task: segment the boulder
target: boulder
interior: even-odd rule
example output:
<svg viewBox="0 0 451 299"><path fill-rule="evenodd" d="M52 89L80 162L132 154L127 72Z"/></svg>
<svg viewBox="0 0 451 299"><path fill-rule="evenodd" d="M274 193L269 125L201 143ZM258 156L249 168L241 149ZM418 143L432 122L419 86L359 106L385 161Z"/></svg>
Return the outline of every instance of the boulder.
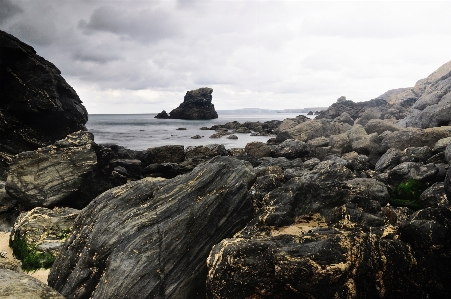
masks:
<svg viewBox="0 0 451 299"><path fill-rule="evenodd" d="M146 166L150 164L159 163L179 163L185 161L185 151L183 145L167 145L158 147L150 148L144 151L139 158L143 163L143 166Z"/></svg>
<svg viewBox="0 0 451 299"><path fill-rule="evenodd" d="M50 209L39 207L27 212L22 212L17 219L12 232L10 244L16 257L22 261L22 268L27 271L34 270L41 268L50 268L55 258L59 255L60 249L68 236L71 232L75 219L79 214L80 210L69 208L58 208Z"/></svg>
<svg viewBox="0 0 451 299"><path fill-rule="evenodd" d="M74 89L65 80L57 67L37 54L33 48L4 31L0 31L0 86L8 87L0 89L0 179L6 179L6 168L14 155L24 151L28 151L49 145L70 133L81 130L86 130L85 124L89 118L86 110Z"/></svg>
<svg viewBox="0 0 451 299"><path fill-rule="evenodd" d="M252 215L252 204L249 198L248 190L255 180L255 174L251 164L229 157L216 157L194 169L191 173L168 180L143 179L109 190L98 197L82 211L74 226L74 230L51 269L48 281L50 285L69 298L205 298L205 280L207 273L205 261L212 246L225 238L230 237L243 227Z"/></svg>
<svg viewBox="0 0 451 299"><path fill-rule="evenodd" d="M402 128L388 120L376 119L371 119L366 123L364 127L365 131L369 134L376 133L381 134L386 131L392 132L401 130Z"/></svg>
<svg viewBox="0 0 451 299"><path fill-rule="evenodd" d="M65 297L50 287L36 279L26 274L13 271L6 269L0 269L0 298L16 298L39 299L64 299Z"/></svg>
<svg viewBox="0 0 451 299"><path fill-rule="evenodd" d="M306 142L311 139L319 137L329 137L332 135L337 135L343 133L351 128L350 124L338 122L334 122L330 120L321 119L315 120L303 122L294 126L288 129L282 130L279 126L279 131L277 137L281 141L285 140L283 136L288 136L288 139L294 139Z"/></svg>
<svg viewBox="0 0 451 299"><path fill-rule="evenodd" d="M416 128L409 128L393 132L385 135L382 140L381 147L388 149L391 148L395 148L403 150L409 147L418 147L427 146L431 148L435 145L438 140L448 137L451 137L451 127L437 127L435 128L420 129Z"/></svg>
<svg viewBox="0 0 451 299"><path fill-rule="evenodd" d="M425 146L422 147L409 147L404 150L403 156L400 161L401 162L426 162L432 155L431 147Z"/></svg>
<svg viewBox="0 0 451 299"><path fill-rule="evenodd" d="M339 117L335 118L334 117L334 121L336 121L346 123L352 126L354 125L354 120L347 112L343 112Z"/></svg>
<svg viewBox="0 0 451 299"><path fill-rule="evenodd" d="M286 131L294 127L299 124L303 123L304 122L310 122L310 118L307 117L303 115L300 115L295 118L288 118L282 121L278 127L276 133Z"/></svg>
<svg viewBox="0 0 451 299"><path fill-rule="evenodd" d="M80 131L68 135L65 139L59 140L53 145L33 151L21 153L15 157L9 168L6 186L6 190L10 196L18 200L20 204L28 208L40 206L48 207L62 204L74 207L82 207L94 197L105 190L102 186L96 184L95 174L97 161L92 132Z"/></svg>
<svg viewBox="0 0 451 299"><path fill-rule="evenodd" d="M200 119L204 120L209 119L215 119L219 117L212 103L212 95L213 89L205 87L194 90L188 91L187 92L184 98L184 102L179 105L179 107L172 110L169 115L169 118L174 119L184 119L195 120Z"/></svg>
<svg viewBox="0 0 451 299"><path fill-rule="evenodd" d="M442 126L447 126L451 125L451 61L443 65L433 73L425 79L421 80L417 84L416 89L422 92L421 96L411 108L406 118L399 122L399 125L406 127L428 128Z"/></svg>
<svg viewBox="0 0 451 299"><path fill-rule="evenodd" d="M255 141L246 144L245 149L246 153L253 156L257 158L267 157L271 156L273 151L271 147L262 142Z"/></svg>
<svg viewBox="0 0 451 299"><path fill-rule="evenodd" d="M391 148L385 152L377 162L375 166L375 170L378 171L383 172L396 166L399 164L400 160L403 155L402 151L399 150L395 148Z"/></svg>
<svg viewBox="0 0 451 299"><path fill-rule="evenodd" d="M442 182L437 182L428 188L421 194L420 199L420 203L423 208L432 207L448 207L451 205L450 204L444 190L444 183Z"/></svg>
<svg viewBox="0 0 451 299"><path fill-rule="evenodd" d="M273 155L277 157L298 158L304 156L309 153L309 148L306 143L303 142L298 140L289 139L284 141L275 147Z"/></svg>
<svg viewBox="0 0 451 299"><path fill-rule="evenodd" d="M190 159L191 160L195 159L206 160L212 158L216 156L226 156L228 155L227 151L224 146L225 145L219 144L209 144L211 145L199 146L189 146L186 148L185 155L186 159Z"/></svg>

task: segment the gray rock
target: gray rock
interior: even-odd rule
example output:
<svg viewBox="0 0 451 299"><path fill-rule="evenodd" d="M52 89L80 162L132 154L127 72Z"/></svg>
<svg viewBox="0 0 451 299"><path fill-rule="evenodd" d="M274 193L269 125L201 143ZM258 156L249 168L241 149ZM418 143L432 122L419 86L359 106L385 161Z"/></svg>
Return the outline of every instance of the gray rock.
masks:
<svg viewBox="0 0 451 299"><path fill-rule="evenodd" d="M96 168L97 158L94 149L93 137L92 133L80 131L67 136L63 143L67 143L71 146L61 146L55 145L39 149L32 152L24 152L18 155L11 164L8 173L6 188L9 195L17 200L24 206L30 208L38 206L45 206L45 207L57 205L63 202L69 203L73 206L77 206L79 202L86 202L93 198L91 194L87 194L83 192L87 185L92 184L92 174Z"/></svg>
<svg viewBox="0 0 451 299"><path fill-rule="evenodd" d="M410 162L405 162L400 164L388 171L388 179L390 183L395 186L401 182L410 179L418 180L423 181L433 180L437 174L439 170L433 163L424 165L422 163Z"/></svg>
<svg viewBox="0 0 451 299"><path fill-rule="evenodd" d="M192 136L191 139L200 139L203 137L199 135L194 135L196 136Z"/></svg>
<svg viewBox="0 0 451 299"><path fill-rule="evenodd" d="M278 139L280 134L287 134L288 138L295 139L305 142L311 139L319 137L329 137L332 135L337 135L343 133L351 128L349 124L331 121L331 120L320 119L318 120L313 120L304 122L296 125L288 129L282 130L280 127L277 137Z"/></svg>
<svg viewBox="0 0 451 299"><path fill-rule="evenodd" d="M324 147L329 145L329 138L323 137L319 137L309 140L306 142L309 146L314 147Z"/></svg>
<svg viewBox="0 0 451 299"><path fill-rule="evenodd" d="M230 135L226 138L229 139L237 139L239 138L235 135L233 134L231 135Z"/></svg>
<svg viewBox="0 0 451 299"><path fill-rule="evenodd" d="M382 172L392 168L399 164L401 158L403 154L401 151L395 148L390 148L387 152L382 155L382 156L377 162L375 166L375 170L378 171Z"/></svg>
<svg viewBox="0 0 451 299"><path fill-rule="evenodd" d="M448 163L451 163L451 143L449 144L448 144L445 150L445 158Z"/></svg>
<svg viewBox="0 0 451 299"><path fill-rule="evenodd" d="M160 181L145 179L127 184L107 191L94 200L79 216L74 226L74 231L51 270L48 281L50 285L69 298L205 298L205 279L207 272L205 261L212 246L226 237L230 237L245 225L252 213L252 205L248 195L248 190L255 180L255 174L251 164L229 157L216 157L196 168L190 173L170 180Z"/></svg>
<svg viewBox="0 0 451 299"><path fill-rule="evenodd" d="M376 119L372 119L368 121L364 127L366 132L369 134L376 133L381 134L386 131L395 132L393 131L398 131L403 128L393 123L392 122L388 120Z"/></svg>
<svg viewBox="0 0 451 299"><path fill-rule="evenodd" d="M199 159L204 160L212 158L216 156L224 156L228 155L227 151L224 146L225 145L219 144L209 144L211 145L199 146L188 146L185 151L185 155L186 159Z"/></svg>
<svg viewBox="0 0 451 299"><path fill-rule="evenodd" d="M352 126L354 125L354 120L347 112L343 112L340 116L334 119L334 121L343 122L341 123L346 123Z"/></svg>
<svg viewBox="0 0 451 299"><path fill-rule="evenodd" d="M30 276L23 273L20 273L6 269L0 269L0 298L16 298L39 299L62 299L66 298L55 290L36 279Z"/></svg>
<svg viewBox="0 0 451 299"><path fill-rule="evenodd" d="M347 133L346 132L344 133L330 136L329 139L330 151L335 154L340 154L348 152L352 150L352 147Z"/></svg>
<svg viewBox="0 0 451 299"><path fill-rule="evenodd" d="M241 127L237 128L234 132L235 133L251 133L251 130L245 127Z"/></svg>
<svg viewBox="0 0 451 299"><path fill-rule="evenodd" d="M423 92L421 96L415 103L410 110L406 118L399 122L400 125L407 127L428 128L442 126L449 126L451 122L451 61L442 66L428 77L425 79L421 80L422 87L418 86L417 89L422 88Z"/></svg>
<svg viewBox="0 0 451 299"><path fill-rule="evenodd" d="M59 208L49 209L41 207L37 207L30 211L21 213L17 219L12 232L11 233L11 239L13 243L19 239L25 242L29 247L37 247L37 253L46 253L56 257L59 253L62 245L72 230L75 219L79 214L80 210L69 208Z"/></svg>
<svg viewBox="0 0 451 299"><path fill-rule="evenodd" d="M380 119L381 117L381 113L379 109L375 107L374 108L370 108L366 109L364 113L357 119L355 123L363 126L367 126L365 125L371 120L376 119Z"/></svg>
<svg viewBox="0 0 451 299"><path fill-rule="evenodd" d="M361 178L356 178L351 180L345 181L345 183L350 192L348 196L348 201L352 202L357 203L362 206L366 204L365 202L361 202L363 198L366 201L377 201L382 206L387 205L390 196L386 187L383 183L376 180L377 179ZM379 209L380 211L380 205Z"/></svg>
<svg viewBox="0 0 451 299"><path fill-rule="evenodd" d="M427 146L431 148L435 145L438 140L448 137L451 137L451 127L439 127L435 128L420 129L416 128L409 128L387 134L382 138L381 147L388 149L389 148L395 148L403 150L409 147L418 147Z"/></svg>
<svg viewBox="0 0 451 299"><path fill-rule="evenodd" d="M425 162L432 156L432 152L430 148L427 146L423 146L425 147L411 147L407 148L404 150L404 154L400 161L403 162Z"/></svg>
<svg viewBox="0 0 451 299"><path fill-rule="evenodd" d="M352 145L352 150L360 154L368 155L373 152L377 151L377 150L380 145L380 141L379 137L377 133L371 133L373 134L362 136L364 137L360 139L353 142L352 141L351 147Z"/></svg>

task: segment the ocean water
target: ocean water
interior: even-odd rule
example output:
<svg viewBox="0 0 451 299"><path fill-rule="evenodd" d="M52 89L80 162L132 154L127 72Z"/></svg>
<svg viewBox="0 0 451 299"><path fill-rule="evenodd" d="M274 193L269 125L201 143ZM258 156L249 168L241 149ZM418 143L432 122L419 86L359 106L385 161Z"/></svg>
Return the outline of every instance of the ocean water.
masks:
<svg viewBox="0 0 451 299"><path fill-rule="evenodd" d="M218 119L206 120L154 119L155 114L89 114L89 120L86 125L89 131L94 134L95 142L100 144L105 143L113 143L134 150L143 150L152 147L167 145L175 145L192 146L212 144L223 144L227 148L242 148L248 143L254 141L266 142L270 137L256 136L250 136L250 134L234 134L239 138L235 140L226 138L226 136L219 138L208 138L216 132L212 130L200 130L201 127L210 127L214 125L235 121L242 123L249 121L255 122L258 121L283 120L287 118L292 118L303 113L283 113L261 114L219 114ZM205 136L200 139L192 139L191 137L196 135ZM186 128L186 130L177 130L177 128Z"/></svg>

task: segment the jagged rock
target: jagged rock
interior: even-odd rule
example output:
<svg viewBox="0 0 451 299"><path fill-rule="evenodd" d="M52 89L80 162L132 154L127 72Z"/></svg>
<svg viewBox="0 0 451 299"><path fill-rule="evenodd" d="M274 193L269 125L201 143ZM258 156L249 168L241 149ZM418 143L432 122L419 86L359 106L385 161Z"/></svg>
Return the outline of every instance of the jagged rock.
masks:
<svg viewBox="0 0 451 299"><path fill-rule="evenodd" d="M445 151L447 146L450 144L451 144L451 137L445 137L447 138L443 138L437 141L433 147L432 150L434 153L438 152Z"/></svg>
<svg viewBox="0 0 451 299"><path fill-rule="evenodd" d="M299 167L303 167L304 163L301 158L298 158L290 160L284 157L271 158L269 157L264 157L258 160L262 163L257 167L262 168L272 166L278 166L283 169L294 168Z"/></svg>
<svg viewBox="0 0 451 299"><path fill-rule="evenodd" d="M29 208L40 206L48 207L63 204L74 207L83 207L93 198L111 186L105 186L98 184L95 175L97 159L94 149L93 136L90 132L80 131L69 135L64 139L56 142L52 146L41 148L35 151L19 153L11 164L8 173L6 188L9 195L17 200L22 205Z"/></svg>
<svg viewBox="0 0 451 299"><path fill-rule="evenodd" d="M432 152L430 148L427 146L423 146L425 147L409 147L404 150L404 154L400 161L401 162L425 162L432 156Z"/></svg>
<svg viewBox="0 0 451 299"><path fill-rule="evenodd" d="M399 150L395 148L391 148L385 152L377 162L375 166L375 170L378 171L382 172L392 168L399 164L401 158L403 154L402 151Z"/></svg>
<svg viewBox="0 0 451 299"><path fill-rule="evenodd" d="M86 130L85 124L88 119L87 112L75 91L63 78L59 70L54 65L37 54L33 48L4 31L0 31L0 86L5 87L0 89L0 149L0 179L6 179L6 168L14 155L24 151L29 151L51 144L57 140L64 138L67 134L80 130Z"/></svg>
<svg viewBox="0 0 451 299"><path fill-rule="evenodd" d="M444 183L442 182L438 182L436 183L435 183L424 191L421 195L419 201L420 199L421 206L425 208L428 207L448 207L451 205L450 204L444 190Z"/></svg>
<svg viewBox="0 0 451 299"><path fill-rule="evenodd" d="M364 127L365 131L369 134L376 133L381 134L386 131L395 132L393 131L398 131L402 129L403 128L391 122L391 121L379 119L371 119L366 123Z"/></svg>
<svg viewBox="0 0 451 299"><path fill-rule="evenodd" d="M323 137L319 137L309 140L306 142L309 146L314 147L327 147L329 144L329 138Z"/></svg>
<svg viewBox="0 0 451 299"><path fill-rule="evenodd" d="M264 143L262 142L254 141L256 142L251 142L246 144L245 149L246 153L253 156L257 158L268 157L270 157L272 153L272 148Z"/></svg>
<svg viewBox="0 0 451 299"><path fill-rule="evenodd" d="M346 132L344 133L330 136L329 139L330 151L335 154L340 154L351 151L352 149L351 144L349 140L348 134Z"/></svg>
<svg viewBox="0 0 451 299"><path fill-rule="evenodd" d="M169 118L174 119L188 119L192 120L201 119L214 119L218 118L218 115L214 108L214 105L210 102L212 102L212 95L213 89L205 87L194 90L187 91L183 103L181 103L179 107L172 110L169 115Z"/></svg>
<svg viewBox="0 0 451 299"><path fill-rule="evenodd" d="M161 119L169 119L170 117L164 109L163 111L157 114L154 118Z"/></svg>
<svg viewBox="0 0 451 299"><path fill-rule="evenodd" d="M352 150L360 154L363 154L368 155L373 152L375 152L378 148L380 143L380 139L377 133L371 133L373 134L362 136L364 137L360 139L355 141L351 143Z"/></svg>
<svg viewBox="0 0 451 299"><path fill-rule="evenodd" d="M16 298L39 299L64 299L66 298L50 287L41 282L33 277L25 274L5 269L0 269L0 298Z"/></svg>
<svg viewBox="0 0 451 299"><path fill-rule="evenodd" d="M232 148L228 150L229 155L232 156L239 156L245 154L245 152L244 148Z"/></svg>
<svg viewBox="0 0 451 299"><path fill-rule="evenodd" d="M0 180L0 231L9 232L19 214L18 202L14 199L9 196L8 195L5 189L6 182Z"/></svg>
<svg viewBox="0 0 451 299"><path fill-rule="evenodd" d="M115 159L110 161L110 168L122 175L126 176L127 177L131 177L137 179L142 178L142 174L141 169L142 163L140 160L134 159Z"/></svg>
<svg viewBox="0 0 451 299"><path fill-rule="evenodd" d="M406 118L399 122L399 125L406 127L428 128L442 126L449 126L451 123L451 61L443 65L429 76L425 79L419 81L417 89L422 92L421 96L415 103L410 110Z"/></svg>
<svg viewBox="0 0 451 299"><path fill-rule="evenodd" d="M0 256L0 269L6 269L17 272L22 272L20 262L14 259L9 258ZM1 290L0 292L1 294Z"/></svg>
<svg viewBox="0 0 451 299"><path fill-rule="evenodd" d="M216 156L226 156L228 155L227 151L224 146L225 145L219 144L209 144L211 145L199 146L189 146L186 148L185 155L186 159L200 159L204 160L212 158Z"/></svg>
<svg viewBox="0 0 451 299"><path fill-rule="evenodd" d="M58 256L61 247L72 230L73 224L80 211L72 208L58 208L50 209L39 207L27 212L22 212L17 219L11 234L12 247L15 251L16 246L20 246L21 242L25 242L29 248L36 248L36 254L45 254L46 258ZM26 255L18 258L27 259ZM42 258L44 264L44 255ZM51 265L42 265L48 267Z"/></svg>
<svg viewBox="0 0 451 299"><path fill-rule="evenodd" d="M171 180L159 181L145 179L127 184L110 190L101 195L82 211L74 226L74 231L51 270L48 281L50 285L69 298L205 298L205 279L207 272L205 261L212 246L225 238L230 237L245 225L252 213L252 205L248 195L248 190L255 180L255 174L250 164L230 157L217 157L196 168L191 173L177 177Z"/></svg>
<svg viewBox="0 0 451 299"><path fill-rule="evenodd" d="M307 117L303 115L300 115L295 118L288 118L282 121L279 126L277 130L277 133L289 130L290 129L301 123L310 121L310 118Z"/></svg>
<svg viewBox="0 0 451 299"><path fill-rule="evenodd" d="M366 109L362 114L356 121L355 123L360 125L364 126L371 120L376 119L380 119L381 117L381 113L379 109L375 107L371 107L371 108Z"/></svg>
<svg viewBox="0 0 451 299"><path fill-rule="evenodd" d="M309 151L309 147L304 142L297 140L289 139L284 141L275 147L273 155L276 157L299 158L307 154Z"/></svg>
<svg viewBox="0 0 451 299"><path fill-rule="evenodd" d="M451 137L451 127L438 127L434 128L421 129L415 128L409 128L402 130L397 131L384 135L380 146L387 149L391 148L395 148L403 150L409 147L418 147L427 146L432 148L438 140L448 137Z"/></svg>

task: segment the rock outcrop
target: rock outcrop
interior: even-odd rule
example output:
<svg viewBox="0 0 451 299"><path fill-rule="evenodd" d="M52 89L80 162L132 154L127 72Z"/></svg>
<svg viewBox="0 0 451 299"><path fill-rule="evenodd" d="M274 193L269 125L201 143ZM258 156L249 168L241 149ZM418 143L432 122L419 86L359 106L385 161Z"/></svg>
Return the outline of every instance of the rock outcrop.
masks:
<svg viewBox="0 0 451 299"><path fill-rule="evenodd" d="M5 177L5 170L13 155L17 154L23 151L30 151L51 144L57 140L64 138L67 134L80 130L86 130L85 125L88 119L87 112L74 89L64 80L59 71L54 65L37 54L33 48L7 33L0 31L0 87L0 137L0 179Z"/></svg>
<svg viewBox="0 0 451 299"><path fill-rule="evenodd" d="M164 110L155 117L156 118L185 119L192 120L199 120L214 119L218 118L218 115L214 108L214 105L210 102L212 102L212 97L213 89L205 87L195 90L187 91L187 92L184 98L184 102L180 104L179 108L173 109L168 116Z"/></svg>
<svg viewBox="0 0 451 299"><path fill-rule="evenodd" d="M248 190L256 178L251 164L227 157L216 157L194 169L191 173L168 180L145 179L112 189L99 196L85 208L77 219L72 233L54 264L49 275L49 284L68 298L205 298L206 259L212 246L226 237L230 237L245 225L252 215L252 205L248 194Z"/></svg>
<svg viewBox="0 0 451 299"><path fill-rule="evenodd" d="M0 269L0 298L16 298L39 299L64 299L66 298L50 287L46 285L38 280L28 275L10 270L6 269Z"/></svg>
<svg viewBox="0 0 451 299"><path fill-rule="evenodd" d="M418 81L415 87L415 91L421 93L421 97L417 100L410 110L406 118L400 121L399 125L407 127L428 128L440 126L447 126L451 125L451 61L442 66L425 79Z"/></svg>
<svg viewBox="0 0 451 299"><path fill-rule="evenodd" d="M49 146L41 148L35 151L23 152L14 157L9 168L6 189L9 195L25 208L31 208L41 206L47 207L60 206L68 206L78 208L82 208L97 195L113 186L99 170L98 159L92 133L85 131L80 131L68 135L65 139L60 140Z"/></svg>

